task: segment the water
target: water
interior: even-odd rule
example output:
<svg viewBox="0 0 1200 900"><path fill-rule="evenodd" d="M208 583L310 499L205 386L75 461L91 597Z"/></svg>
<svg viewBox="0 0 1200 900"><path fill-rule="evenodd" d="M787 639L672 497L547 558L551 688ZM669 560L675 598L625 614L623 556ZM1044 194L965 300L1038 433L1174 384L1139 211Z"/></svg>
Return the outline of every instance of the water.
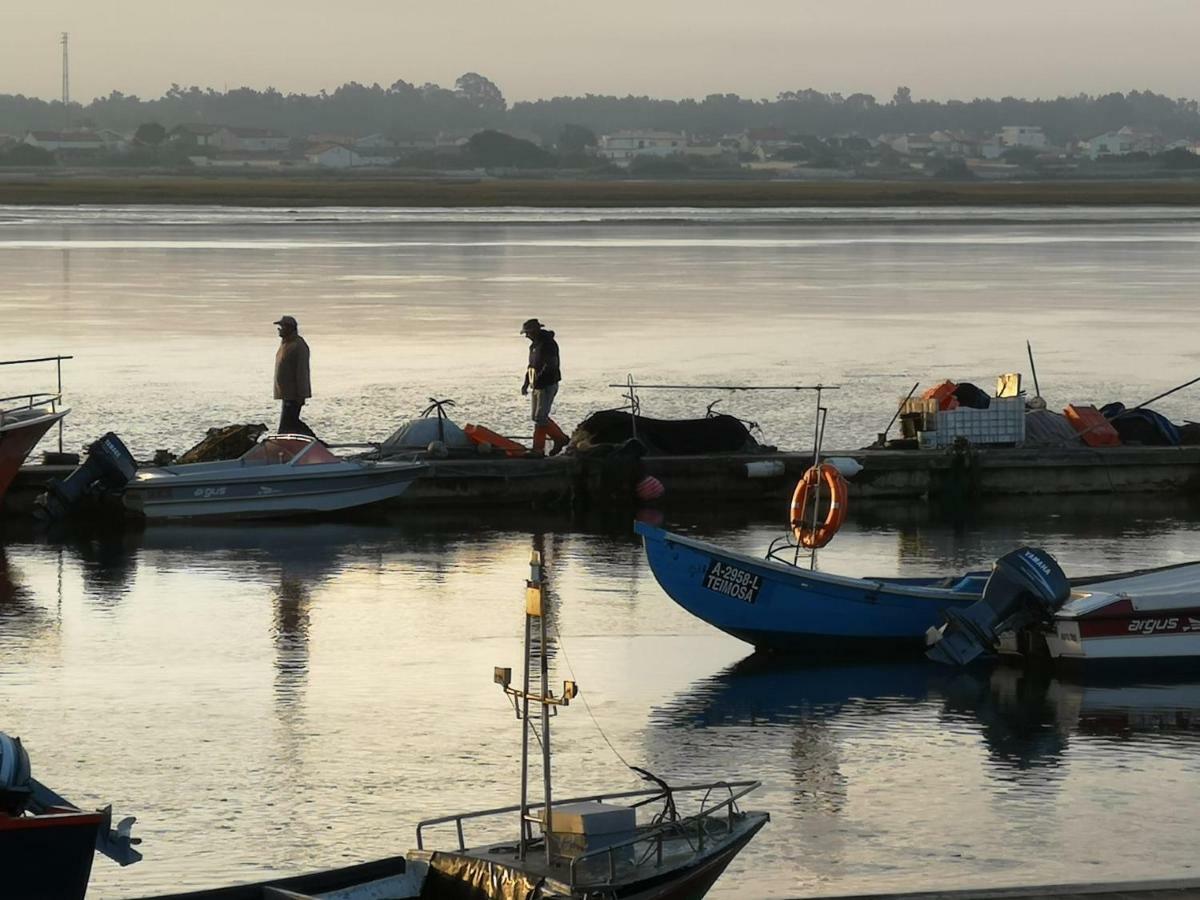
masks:
<svg viewBox="0 0 1200 900"><path fill-rule="evenodd" d="M77 445L115 428L142 457L161 447L183 451L215 423L276 420L271 394L276 318L293 313L312 348L314 392L304 418L321 434L340 441L379 440L436 396L454 398L457 417L512 434L529 434L527 402L518 395L526 348L519 323L534 315L557 331L565 373L558 418L574 424L590 411L621 405L620 390L607 387L632 373L644 382L737 385L841 384L828 421L831 436L845 448L873 440L914 381L971 380L989 389L999 372L1022 371L1031 387L1024 341L1035 344L1039 385L1053 408L1072 402L1140 402L1200 372L1200 349L1183 338L1200 324L1194 293L1200 212L1156 210L1037 210L534 211L242 210L194 208L49 210L0 208L0 325L6 358L74 353L65 368L68 444ZM806 395L716 391L645 393L646 415L701 415L709 402L762 425L763 440L793 450L810 442L812 407ZM1158 405L1167 414L1195 417L1196 399L1181 394ZM52 371L28 374L43 389Z"/></svg>
<svg viewBox="0 0 1200 900"><path fill-rule="evenodd" d="M519 665L523 584L530 547L545 550L557 595L554 680L575 677L587 698L556 719L556 779L562 793L639 786L597 733L597 722L622 756L682 783L710 777L761 778L753 804L774 818L717 885L714 897L754 897L1188 875L1194 864L1200 678L1161 684L1040 682L1009 671L967 678L916 665L767 666L744 645L691 618L659 592L625 523L474 513L361 524L168 527L51 541L13 530L0 548L0 728L24 737L39 777L82 805L108 803L138 818L146 861L125 871L99 859L94 892L112 898L247 880L403 852L421 817L515 802L519 733L490 669ZM999 371L1024 370L1024 338L1034 340L1043 392L1055 402L1145 398L1197 374L1195 260L1200 214L1142 210L590 212L448 211L26 210L0 209L0 331L6 358L68 352L69 445L113 427L141 454L162 446L183 449L215 423L271 419L272 318L292 312L313 347L316 390L309 422L335 439L379 439L433 395L456 397L461 420L522 432L520 321L534 314L559 331L566 371L560 422L619 401L607 385L632 372L649 381L841 384L830 419L831 441L852 446L874 437L912 381L961 376L987 386ZM917 504L858 506L821 563L845 574L938 574L983 565L1022 540L1046 546L1072 575L1195 559L1200 512L1190 501L1083 498L1033 513L1023 501L993 504L948 522ZM648 413L695 413L712 399L761 423L768 441L803 446L812 412L798 399L722 393L646 396ZM784 523L780 511L716 514L667 511L667 526L759 554ZM1158 406L1180 420L1196 407L1186 392Z"/></svg>

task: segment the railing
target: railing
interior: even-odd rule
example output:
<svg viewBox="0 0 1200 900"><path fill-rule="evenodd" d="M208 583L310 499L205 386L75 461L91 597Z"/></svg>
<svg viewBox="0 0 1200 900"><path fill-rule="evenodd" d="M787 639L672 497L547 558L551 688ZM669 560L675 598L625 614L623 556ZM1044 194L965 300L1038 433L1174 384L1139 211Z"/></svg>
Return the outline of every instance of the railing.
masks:
<svg viewBox="0 0 1200 900"><path fill-rule="evenodd" d="M73 359L73 356L60 356L54 356L28 359L0 361L0 366L22 365L52 362L56 364L56 392L35 392L0 398L0 425L4 422L5 415L21 410L26 410L48 405L54 414L62 400L62 361ZM61 418L58 423L58 451L63 452L63 424ZM22 401L19 405L6 407L2 405L15 401Z"/></svg>
<svg viewBox="0 0 1200 900"><path fill-rule="evenodd" d="M646 830L625 841L574 857L570 864L570 883L573 888L584 882L580 878L579 867L599 858L607 858L607 882L612 882L621 863L617 858L618 851L643 845L647 848L642 857L632 864L634 868L647 864L652 856L656 866L661 866L664 858L664 843L673 838L686 838L694 853L703 850L709 824L719 821L724 834L732 833L737 813L737 801L759 787L760 781L734 781L709 783L676 787L668 791L653 789L591 795L555 801L553 806L581 803L643 798L630 805L635 809L686 792L705 792L699 813L651 825ZM417 849L423 851L423 828L454 822L457 835L459 852L467 850L463 823L468 820L507 815L521 810L520 804L498 808L450 815L422 821L417 824ZM729 792L717 803L708 807L708 799L714 788ZM726 814L723 820L716 818L723 810ZM694 832L696 845L690 844Z"/></svg>

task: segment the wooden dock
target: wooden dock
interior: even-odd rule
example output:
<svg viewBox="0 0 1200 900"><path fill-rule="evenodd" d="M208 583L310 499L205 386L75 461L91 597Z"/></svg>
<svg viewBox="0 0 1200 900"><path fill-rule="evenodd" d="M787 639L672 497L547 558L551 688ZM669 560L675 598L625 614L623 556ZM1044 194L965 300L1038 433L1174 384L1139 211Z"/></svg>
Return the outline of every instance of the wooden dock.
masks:
<svg viewBox="0 0 1200 900"><path fill-rule="evenodd" d="M784 503L812 458L809 452L790 453L647 457L641 460L618 456L563 456L547 459L453 459L428 461L429 469L396 504L406 507L437 508L526 508L586 510L633 506L633 486L648 473L665 484L669 504ZM863 469L850 480L851 498L967 501L979 497L1091 494L1200 495L1200 448L1117 447L1098 450L1084 448L1059 450L1004 448L934 451L869 450L831 451L824 458L853 458ZM50 478L64 478L72 469L63 466L29 465L22 469L5 499L4 510L13 516L27 512Z"/></svg>

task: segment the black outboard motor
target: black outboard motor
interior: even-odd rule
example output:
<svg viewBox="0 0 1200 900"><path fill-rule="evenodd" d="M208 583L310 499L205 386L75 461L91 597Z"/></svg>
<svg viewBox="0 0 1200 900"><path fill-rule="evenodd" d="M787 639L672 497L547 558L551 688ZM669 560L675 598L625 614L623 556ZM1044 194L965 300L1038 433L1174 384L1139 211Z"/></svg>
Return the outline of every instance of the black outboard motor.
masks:
<svg viewBox="0 0 1200 900"><path fill-rule="evenodd" d="M993 653L997 645L999 634L1039 622L1049 623L1058 609L1069 598L1071 589L1068 579L1052 556L1039 548L1023 547L997 560L979 601L964 610L947 609L944 614L947 621L939 633L931 629L931 646L925 655L932 660L949 665L965 666L982 655Z"/></svg>
<svg viewBox="0 0 1200 900"><path fill-rule="evenodd" d="M137 464L132 455L120 439L111 431L87 447L87 460L62 481L51 482L45 494L39 496L34 514L43 521L57 521L66 516L80 501L85 495L99 490L117 492L123 489L136 472Z"/></svg>

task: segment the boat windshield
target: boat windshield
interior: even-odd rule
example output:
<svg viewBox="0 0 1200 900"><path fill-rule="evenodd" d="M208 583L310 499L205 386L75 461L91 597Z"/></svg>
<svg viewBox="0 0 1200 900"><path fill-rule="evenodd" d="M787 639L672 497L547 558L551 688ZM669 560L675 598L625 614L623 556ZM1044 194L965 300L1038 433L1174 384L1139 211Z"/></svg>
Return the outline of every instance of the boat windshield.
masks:
<svg viewBox="0 0 1200 900"><path fill-rule="evenodd" d="M294 438L273 437L265 440L257 445L241 457L242 465L274 465L287 464L296 459L296 465L315 465L337 462L341 460L321 443Z"/></svg>

